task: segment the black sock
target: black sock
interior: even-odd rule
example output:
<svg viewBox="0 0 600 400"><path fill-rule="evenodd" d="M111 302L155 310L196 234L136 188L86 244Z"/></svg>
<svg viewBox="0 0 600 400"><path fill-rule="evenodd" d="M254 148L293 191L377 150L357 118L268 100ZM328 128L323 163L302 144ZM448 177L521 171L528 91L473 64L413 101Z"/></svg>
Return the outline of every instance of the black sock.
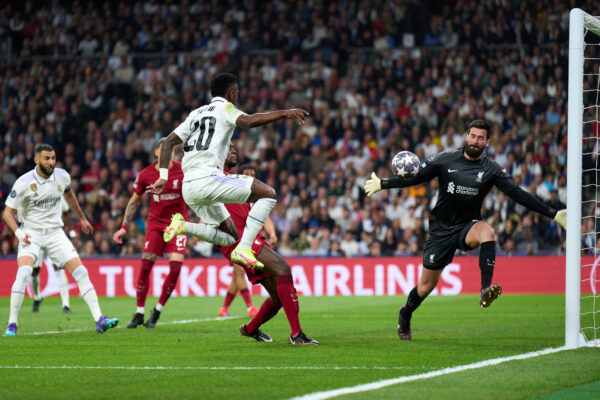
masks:
<svg viewBox="0 0 600 400"><path fill-rule="evenodd" d="M491 284L495 263L495 241L490 241L481 243L480 248L479 262L479 266L481 271L481 280L482 290L488 288Z"/></svg>
<svg viewBox="0 0 600 400"><path fill-rule="evenodd" d="M424 299L420 297L418 293L417 286L415 286L411 291L408 296L407 301L405 305L402 309L402 316L407 319L410 319L412 315L412 312L416 310L420 305Z"/></svg>

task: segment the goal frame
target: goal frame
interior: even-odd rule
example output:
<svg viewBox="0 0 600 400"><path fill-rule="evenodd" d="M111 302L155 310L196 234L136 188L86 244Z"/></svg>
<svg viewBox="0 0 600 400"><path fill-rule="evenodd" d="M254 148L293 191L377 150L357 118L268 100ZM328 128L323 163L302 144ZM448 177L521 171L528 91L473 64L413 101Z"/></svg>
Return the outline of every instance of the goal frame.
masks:
<svg viewBox="0 0 600 400"><path fill-rule="evenodd" d="M582 141L584 108L583 104L584 50L584 37L586 29L600 36L600 21L577 7L570 11L569 34L569 68L568 91L568 111L567 188L567 212L566 247L565 314L565 346L570 349L586 345L585 337L581 333L581 307L580 303L581 289L581 237L580 233L582 192Z"/></svg>

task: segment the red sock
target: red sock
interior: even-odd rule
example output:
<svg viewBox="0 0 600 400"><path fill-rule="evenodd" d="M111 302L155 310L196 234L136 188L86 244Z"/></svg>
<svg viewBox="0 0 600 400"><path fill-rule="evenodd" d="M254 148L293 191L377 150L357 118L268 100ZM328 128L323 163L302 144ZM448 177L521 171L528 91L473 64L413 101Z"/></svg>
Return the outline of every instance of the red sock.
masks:
<svg viewBox="0 0 600 400"><path fill-rule="evenodd" d="M179 275L181 270L182 262L178 261L170 261L170 270L163 284L161 295L159 299L159 305L164 306L171 295L176 286Z"/></svg>
<svg viewBox="0 0 600 400"><path fill-rule="evenodd" d="M234 293L227 292L224 302L222 307L227 309L230 305L234 299L236 294Z"/></svg>
<svg viewBox="0 0 600 400"><path fill-rule="evenodd" d="M149 276L152 268L155 262L147 259L142 259L142 266L138 277L136 289L137 307L144 307L147 295L149 288Z"/></svg>
<svg viewBox="0 0 600 400"><path fill-rule="evenodd" d="M247 288L245 289L240 290L240 294L243 298L245 302L247 308L251 307L253 305L249 290Z"/></svg>
<svg viewBox="0 0 600 400"><path fill-rule="evenodd" d="M291 328L292 337L294 337L302 331L298 318L299 308L299 304L296 290L293 283L293 279L291 274L286 274L277 277L277 292Z"/></svg>
<svg viewBox="0 0 600 400"><path fill-rule="evenodd" d="M251 332L255 332L261 325L268 321L275 316L281 307L282 306L275 306L269 296L262 304L257 314L253 318L246 326L247 331Z"/></svg>

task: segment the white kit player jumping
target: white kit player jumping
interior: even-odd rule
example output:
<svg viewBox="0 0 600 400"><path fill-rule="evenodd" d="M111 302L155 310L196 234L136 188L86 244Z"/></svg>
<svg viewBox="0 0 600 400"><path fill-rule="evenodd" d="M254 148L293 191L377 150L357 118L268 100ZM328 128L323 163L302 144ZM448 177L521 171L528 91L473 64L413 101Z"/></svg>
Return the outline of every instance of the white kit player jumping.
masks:
<svg viewBox="0 0 600 400"><path fill-rule="evenodd" d="M239 237L237 229L223 203L254 203L247 219L246 226L241 238L231 255L232 261L251 267L262 268L263 264L257 261L251 246L276 202L275 190L261 181L245 175L227 175L223 173L224 162L229 151L232 134L237 126L245 128L261 126L282 119L291 119L301 126L309 112L301 109L282 110L248 115L235 107L239 91L236 77L229 73L219 73L211 81L212 102L194 110L187 117L166 139L162 144L159 160L160 174L158 180L147 188L151 193L158 194L162 192L168 176L168 167L173 147L183 142L184 156L182 162L184 177L182 185L183 199L204 223L187 223L180 214L174 214L170 225L165 229L164 240L169 241L174 237L184 232L221 246L230 246L235 244Z"/></svg>
<svg viewBox="0 0 600 400"><path fill-rule="evenodd" d="M3 219L19 240L17 260L18 268L16 279L12 287L10 302L10 314L5 336L15 336L17 331L17 321L24 295L25 288L32 273L33 267L42 249L54 264L63 265L71 274L78 285L81 297L85 300L96 323L96 330L100 333L116 326L120 320L116 318L111 319L102 315L95 290L89 278L88 273L71 242L64 233L60 201L63 196L70 207L74 211L80 222L84 233L89 234L93 232L93 228L83 213L75 196L71 189L71 180L69 175L64 169L56 168L56 154L51 145L41 144L35 147L36 168L18 178L6 201L6 207L3 213ZM16 216L17 209L22 210L22 227L18 226Z"/></svg>

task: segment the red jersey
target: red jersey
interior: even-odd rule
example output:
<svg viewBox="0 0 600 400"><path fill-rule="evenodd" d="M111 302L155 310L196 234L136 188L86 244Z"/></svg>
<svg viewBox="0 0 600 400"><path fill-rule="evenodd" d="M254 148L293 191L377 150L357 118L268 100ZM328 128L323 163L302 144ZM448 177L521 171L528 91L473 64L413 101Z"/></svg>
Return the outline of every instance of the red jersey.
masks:
<svg viewBox="0 0 600 400"><path fill-rule="evenodd" d="M163 229L170 224L171 216L176 213L180 213L184 216L185 220L189 220L188 208L184 201L181 189L183 178L183 171L179 162L172 162L172 166L169 171L169 175L163 192L159 195L151 194L151 204L147 223L148 225L147 229ZM156 161L142 170L137 177L134 183L134 192L141 196L146 192L146 187L154 183L159 177L159 172L156 168Z"/></svg>
<svg viewBox="0 0 600 400"><path fill-rule="evenodd" d="M251 203L232 204L224 204L229 213L238 231L240 239L242 237L246 222L247 218L251 208ZM230 254L234 247L237 246L237 242L234 246L222 247L220 249L221 253L225 255ZM260 239L265 240L265 236L260 231L256 238ZM224 172L226 174L232 174L234 173L225 169Z"/></svg>

